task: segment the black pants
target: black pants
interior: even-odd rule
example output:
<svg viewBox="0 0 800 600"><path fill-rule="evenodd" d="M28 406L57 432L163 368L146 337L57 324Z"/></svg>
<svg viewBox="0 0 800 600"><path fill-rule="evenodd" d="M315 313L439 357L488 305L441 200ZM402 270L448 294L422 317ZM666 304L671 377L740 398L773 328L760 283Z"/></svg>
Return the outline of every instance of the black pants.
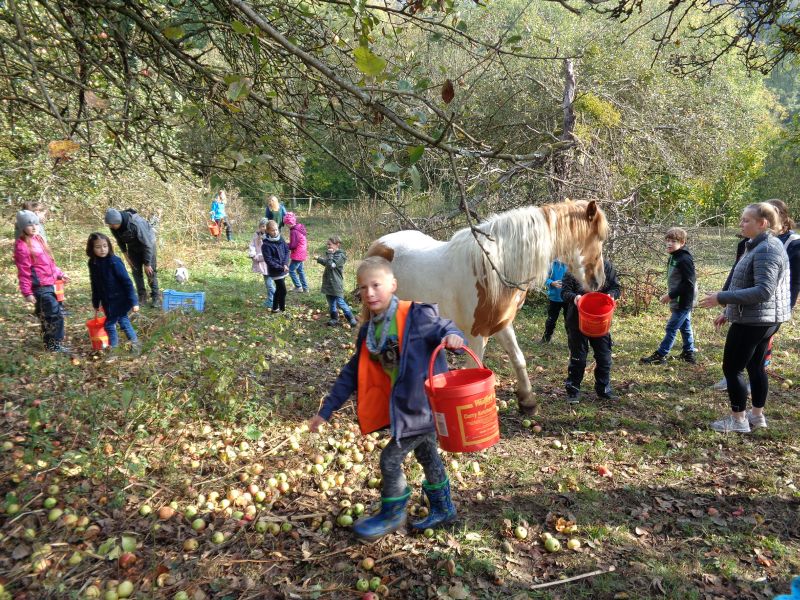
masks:
<svg viewBox="0 0 800 600"><path fill-rule="evenodd" d="M724 349L722 369L726 379L732 412L743 412L747 407L747 389L743 374L746 368L749 378L753 408L764 408L768 392L768 379L765 367L765 358L771 338L778 330L781 325L748 325L733 323L729 328Z"/></svg>
<svg viewBox="0 0 800 600"><path fill-rule="evenodd" d="M287 293L286 284L286 276L278 279L273 279L276 287L273 296L273 301L272 310L274 311L278 310L285 311L285 302Z"/></svg>
<svg viewBox="0 0 800 600"><path fill-rule="evenodd" d="M48 350L56 350L63 340L65 333L63 313L60 303L56 300L55 291L53 286L45 286L34 288L33 293L35 297L35 315L40 319L41 330L42 336L45 346Z"/></svg>
<svg viewBox="0 0 800 600"><path fill-rule="evenodd" d="M567 328L570 357L568 369L568 376L565 382L565 386L568 393L579 392L585 371L589 345L591 346L596 364L594 371L595 385L595 391L599 394L607 394L611 392L610 379L612 360L612 342L610 334L596 338L590 338L583 335L576 325Z"/></svg>
<svg viewBox="0 0 800 600"><path fill-rule="evenodd" d="M143 249L129 247L127 253L138 297L140 303L144 303L147 297L144 280L144 253ZM148 282L151 292L151 297L154 302L158 302L159 296L159 288L157 278L156 248L152 250L152 259L150 265L153 270L152 275L147 275Z"/></svg>
<svg viewBox="0 0 800 600"><path fill-rule="evenodd" d="M546 340L550 340L554 331L558 319L559 313L563 311L565 323L565 331L566 329L566 303L559 301L549 300L547 318L545 324L545 330L543 336Z"/></svg>
<svg viewBox="0 0 800 600"><path fill-rule="evenodd" d="M228 218L223 218L216 220L216 222L221 231L224 225L227 241L231 241L232 233L231 228L227 219Z"/></svg>

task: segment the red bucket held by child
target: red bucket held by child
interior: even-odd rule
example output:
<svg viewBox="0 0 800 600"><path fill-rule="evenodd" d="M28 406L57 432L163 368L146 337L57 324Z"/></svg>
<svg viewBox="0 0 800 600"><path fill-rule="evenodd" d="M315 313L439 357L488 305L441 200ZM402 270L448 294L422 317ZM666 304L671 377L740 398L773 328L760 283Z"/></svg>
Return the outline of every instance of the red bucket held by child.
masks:
<svg viewBox="0 0 800 600"><path fill-rule="evenodd" d="M499 441L500 436L495 394L495 377L492 371L484 367L470 348L464 347L465 351L470 354L477 364L478 368L456 370L434 375L433 370L435 360L439 352L445 347L441 343L434 351L430 359L428 378L425 382L425 390L432 408L439 444L443 450L451 452L475 452L490 447Z"/></svg>
<svg viewBox="0 0 800 600"><path fill-rule="evenodd" d="M213 221L209 221L208 223L208 227L210 234L214 237L218 237L220 234L220 228L218 223Z"/></svg>
<svg viewBox="0 0 800 600"><path fill-rule="evenodd" d="M579 321L579 329L586 337L601 337L607 334L610 329L613 314L616 304L615 300L606 294L598 292L590 292L580 297L577 303Z"/></svg>
<svg viewBox="0 0 800 600"><path fill-rule="evenodd" d="M93 350L101 350L109 346L109 341L107 333L104 327L106 320L105 315L99 315L95 312L95 318L86 321L86 325L88 330Z"/></svg>
<svg viewBox="0 0 800 600"><path fill-rule="evenodd" d="M64 280L59 278L60 279L56 279L54 286L54 291L57 302L63 302L65 298L65 284Z"/></svg>

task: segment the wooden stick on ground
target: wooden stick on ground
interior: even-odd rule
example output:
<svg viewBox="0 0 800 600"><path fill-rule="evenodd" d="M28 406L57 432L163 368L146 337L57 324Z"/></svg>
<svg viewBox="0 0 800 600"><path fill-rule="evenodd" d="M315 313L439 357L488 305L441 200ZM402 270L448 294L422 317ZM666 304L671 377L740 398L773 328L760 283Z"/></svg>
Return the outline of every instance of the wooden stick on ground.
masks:
<svg viewBox="0 0 800 600"><path fill-rule="evenodd" d="M594 576L615 571L616 567L612 565L606 569L601 569L579 575L564 579L560 579L540 584L530 586L529 589L539 589L563 584Z"/></svg>

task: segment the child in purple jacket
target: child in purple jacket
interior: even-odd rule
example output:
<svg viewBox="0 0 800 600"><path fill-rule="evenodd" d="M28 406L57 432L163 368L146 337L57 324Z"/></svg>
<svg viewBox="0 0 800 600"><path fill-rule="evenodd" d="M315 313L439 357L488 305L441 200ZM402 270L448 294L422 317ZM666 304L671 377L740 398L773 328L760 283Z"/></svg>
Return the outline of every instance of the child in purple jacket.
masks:
<svg viewBox="0 0 800 600"><path fill-rule="evenodd" d="M291 212L287 212L284 216L284 222L290 229L290 236L289 245L291 261L289 265L289 274L292 280L294 286L293 291L298 292L308 293L309 290L304 271L304 261L308 258L307 243L307 236L305 227L302 223L298 223L295 213Z"/></svg>

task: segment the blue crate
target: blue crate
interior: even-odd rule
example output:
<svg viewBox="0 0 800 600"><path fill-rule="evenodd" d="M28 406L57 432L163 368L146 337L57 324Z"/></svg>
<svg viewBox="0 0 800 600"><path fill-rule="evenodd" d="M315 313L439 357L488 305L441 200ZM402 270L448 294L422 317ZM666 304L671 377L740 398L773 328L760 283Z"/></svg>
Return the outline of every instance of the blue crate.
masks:
<svg viewBox="0 0 800 600"><path fill-rule="evenodd" d="M186 310L193 309L199 312L203 312L205 300L205 292L181 292L173 290L164 290L162 297L162 308L165 312L177 309Z"/></svg>

